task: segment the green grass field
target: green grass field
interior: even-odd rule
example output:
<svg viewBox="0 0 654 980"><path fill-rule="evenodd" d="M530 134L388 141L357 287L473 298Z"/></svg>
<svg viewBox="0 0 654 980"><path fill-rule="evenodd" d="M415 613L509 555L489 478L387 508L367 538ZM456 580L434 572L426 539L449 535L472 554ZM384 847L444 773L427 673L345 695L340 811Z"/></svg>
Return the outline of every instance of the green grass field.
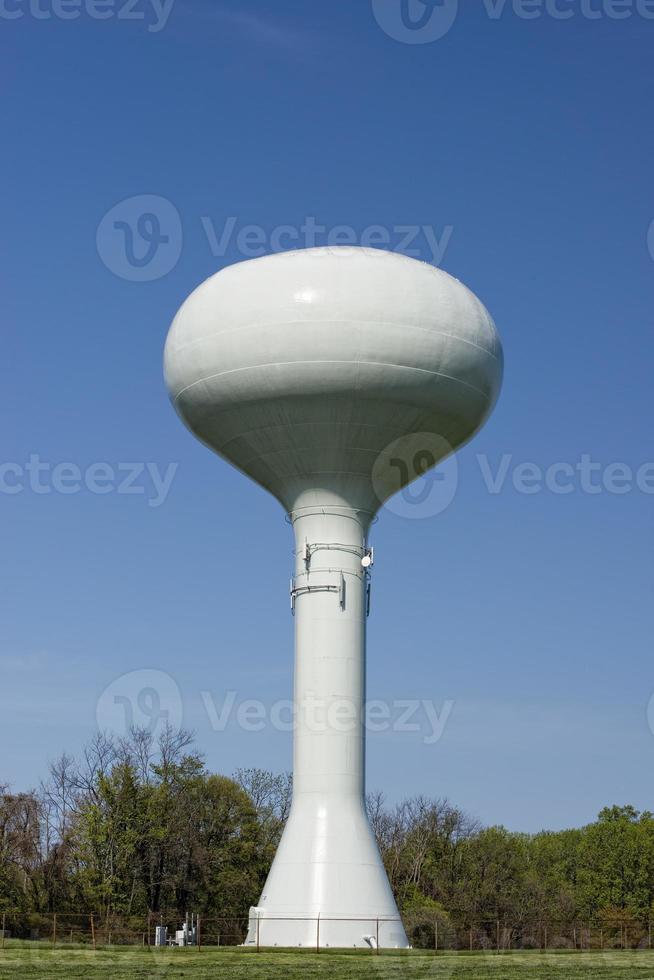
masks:
<svg viewBox="0 0 654 980"><path fill-rule="evenodd" d="M216 978L231 980L315 980L394 980L432 978L439 980L525 980L654 980L654 951L603 953L515 953L493 954L443 953L436 956L417 952L404 953L362 954L327 952L321 954L292 952L259 953L235 949L167 950L118 948L97 950L74 948L53 949L42 944L20 945L9 942L0 952L0 978L26 978L44 980L70 978L117 980L206 980Z"/></svg>

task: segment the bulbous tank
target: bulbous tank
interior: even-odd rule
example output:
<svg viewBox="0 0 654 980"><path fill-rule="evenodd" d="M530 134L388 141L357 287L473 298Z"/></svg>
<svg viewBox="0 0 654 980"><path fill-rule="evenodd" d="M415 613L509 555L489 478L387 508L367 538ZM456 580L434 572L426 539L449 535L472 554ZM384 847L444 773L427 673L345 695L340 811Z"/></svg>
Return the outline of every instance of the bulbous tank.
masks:
<svg viewBox="0 0 654 980"><path fill-rule="evenodd" d="M474 294L449 274L420 261L380 250L354 247L327 247L280 253L228 266L201 284L182 305L170 329L165 348L165 377L172 401L185 424L204 443L275 495L289 512L305 506L342 505L373 514L386 499L419 473L397 470L385 449L400 439L424 432L436 434L439 448L428 460L431 466L470 439L486 420L497 398L504 368L501 344L491 316Z"/></svg>

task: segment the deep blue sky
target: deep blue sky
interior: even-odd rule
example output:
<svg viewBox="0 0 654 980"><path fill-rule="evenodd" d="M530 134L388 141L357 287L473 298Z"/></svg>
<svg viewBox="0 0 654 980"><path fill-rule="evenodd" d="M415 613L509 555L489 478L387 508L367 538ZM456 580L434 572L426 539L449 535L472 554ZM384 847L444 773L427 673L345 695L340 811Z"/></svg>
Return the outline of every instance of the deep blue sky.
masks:
<svg viewBox="0 0 654 980"><path fill-rule="evenodd" d="M227 691L272 704L291 695L292 626L287 599L292 541L280 505L189 437L168 404L160 366L165 333L180 302L203 278L244 255L232 241L224 256L212 255L205 227L259 225L267 238L281 223L299 227L309 215L327 227L382 225L397 246L399 224L453 229L442 265L477 292L495 316L506 350L506 381L498 409L478 438L459 455L458 493L443 514L419 519L384 510L375 529L374 609L369 633L369 696L455 702L440 742L426 746L420 733L387 732L369 737L369 787L384 789L391 801L410 794L446 795L485 822L526 830L582 824L611 802L654 808L651 775L654 747L646 712L654 687L651 553L653 496L635 488L625 494L585 492L579 476L569 494L517 492L512 481L515 465L592 462L638 467L654 458L651 436L654 273L647 232L654 217L653 19L585 16L576 2L570 20L519 17L510 4L493 20L482 3L465 3L449 33L432 43L404 44L381 29L369 0L176 0L161 31L150 3L134 7L146 20L93 19L85 1L76 19L36 17L20 0L7 0L0 30L3 55L4 318L2 521L0 692L3 779L22 789L35 785L59 750L77 751L96 726L96 708L109 724L142 681L114 681L132 670L159 670L173 680L155 680L165 701L167 683L180 691L184 723L193 728L210 766L224 772L252 764L278 770L290 766L291 735L279 732L213 731L200 692L219 709ZM122 231L102 217L117 203L142 194L164 197L179 214L184 240L160 210L172 271L151 281L130 281ZM179 466L165 502L154 508L152 482L137 478L145 493L55 492L52 466L139 463ZM495 471L504 453L512 457L502 492L489 494L477 454ZM23 469L31 455L50 465L40 494ZM396 0L389 0L379 19L400 24ZM136 221L139 202L124 206L117 220ZM146 681L141 709L153 705ZM421 258L433 258L421 234Z"/></svg>

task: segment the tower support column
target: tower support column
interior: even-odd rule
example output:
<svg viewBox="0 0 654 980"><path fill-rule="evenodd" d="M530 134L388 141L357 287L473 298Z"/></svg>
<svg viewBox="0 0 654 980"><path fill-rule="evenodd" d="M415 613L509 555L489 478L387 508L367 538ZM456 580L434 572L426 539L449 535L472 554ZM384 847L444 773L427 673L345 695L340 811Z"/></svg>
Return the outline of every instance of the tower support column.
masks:
<svg viewBox="0 0 654 980"><path fill-rule="evenodd" d="M321 946L339 947L406 947L407 940L365 809L365 645L369 576L366 568L368 515L348 507L332 506L298 508L290 513L295 535L295 572L291 585L291 602L295 618L295 677L294 786L291 813L258 906L251 914L258 923L260 946L315 946L318 920ZM252 922L247 942L253 939Z"/></svg>

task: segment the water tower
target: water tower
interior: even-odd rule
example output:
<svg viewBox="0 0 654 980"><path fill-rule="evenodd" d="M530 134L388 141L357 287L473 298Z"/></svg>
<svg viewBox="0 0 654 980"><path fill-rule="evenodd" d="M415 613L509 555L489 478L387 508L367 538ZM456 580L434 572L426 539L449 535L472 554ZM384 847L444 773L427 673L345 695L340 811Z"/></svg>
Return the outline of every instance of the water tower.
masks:
<svg viewBox="0 0 654 980"><path fill-rule="evenodd" d="M165 375L173 404L186 425L206 445L273 494L285 508L295 533L295 567L291 585L291 603L295 618L295 678L294 791L290 816L257 908L253 908L247 942L266 946L405 947L407 940L364 808L364 757L365 641L372 557L367 540L371 523L382 502L425 470L424 438L429 434L431 466L471 438L487 419L500 390L503 362L501 345L492 319L480 301L461 283L431 265L380 250L343 247L310 249L267 256L227 267L200 285L183 304L170 329L165 350Z"/></svg>

